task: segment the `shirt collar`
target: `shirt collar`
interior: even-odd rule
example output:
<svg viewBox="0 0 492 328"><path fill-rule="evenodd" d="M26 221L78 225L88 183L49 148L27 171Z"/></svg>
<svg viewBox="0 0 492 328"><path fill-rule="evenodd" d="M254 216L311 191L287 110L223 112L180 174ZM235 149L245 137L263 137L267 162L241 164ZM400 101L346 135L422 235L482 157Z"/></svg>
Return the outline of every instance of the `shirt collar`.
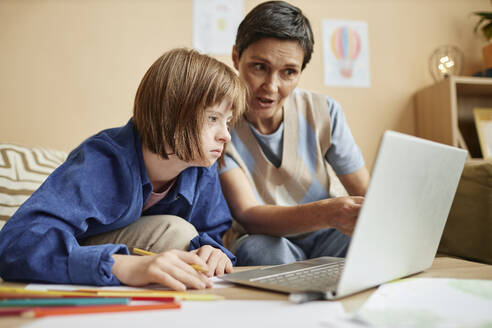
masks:
<svg viewBox="0 0 492 328"><path fill-rule="evenodd" d="M213 163L215 164L210 167L190 167L181 172L177 179L175 186L170 192L172 199L177 198L181 196L186 199L186 200L191 207L195 198L195 194L200 187L198 184L200 177L202 178L205 176L211 176L214 171L217 171L217 163Z"/></svg>
<svg viewBox="0 0 492 328"><path fill-rule="evenodd" d="M190 206L193 202L197 182L198 178L198 172L199 168L195 167L189 167L183 171L178 175L175 187L170 191L171 197L176 198L181 196L185 198Z"/></svg>

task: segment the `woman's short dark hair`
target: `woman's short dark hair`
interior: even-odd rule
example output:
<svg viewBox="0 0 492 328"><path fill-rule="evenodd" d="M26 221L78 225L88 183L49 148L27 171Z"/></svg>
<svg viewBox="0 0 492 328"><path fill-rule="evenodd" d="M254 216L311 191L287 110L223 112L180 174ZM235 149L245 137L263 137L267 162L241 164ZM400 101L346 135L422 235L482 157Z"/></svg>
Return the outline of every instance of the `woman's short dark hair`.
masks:
<svg viewBox="0 0 492 328"><path fill-rule="evenodd" d="M300 9L284 1L269 1L260 4L253 8L242 21L238 28L235 44L239 58L249 45L261 39L270 37L285 40L294 40L298 41L304 52L304 58L302 68L303 70L310 59L313 49L314 42L313 35L309 20L305 17Z"/></svg>

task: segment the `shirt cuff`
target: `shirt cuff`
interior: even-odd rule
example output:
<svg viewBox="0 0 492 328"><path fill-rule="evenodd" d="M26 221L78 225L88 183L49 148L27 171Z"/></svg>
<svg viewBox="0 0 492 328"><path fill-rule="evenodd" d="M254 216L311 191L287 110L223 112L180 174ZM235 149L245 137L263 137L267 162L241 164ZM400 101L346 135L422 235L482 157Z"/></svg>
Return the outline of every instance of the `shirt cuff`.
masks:
<svg viewBox="0 0 492 328"><path fill-rule="evenodd" d="M68 273L72 283L78 284L97 285L105 286L116 285L120 285L120 281L112 274L112 269L114 262L112 255L115 254L129 254L128 248L124 245L120 244L105 244L107 245L84 246L72 248L68 258Z"/></svg>
<svg viewBox="0 0 492 328"><path fill-rule="evenodd" d="M205 245L209 245L213 247L218 248L228 256L234 266L236 263L236 257L227 249L218 243L206 233L197 236L190 241L190 250L198 249L199 248Z"/></svg>

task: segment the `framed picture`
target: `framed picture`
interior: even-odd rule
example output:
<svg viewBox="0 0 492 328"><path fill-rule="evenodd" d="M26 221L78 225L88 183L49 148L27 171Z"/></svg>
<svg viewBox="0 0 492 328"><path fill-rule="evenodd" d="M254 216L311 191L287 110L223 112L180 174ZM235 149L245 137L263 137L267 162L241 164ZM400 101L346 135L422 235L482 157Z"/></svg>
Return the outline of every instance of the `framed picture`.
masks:
<svg viewBox="0 0 492 328"><path fill-rule="evenodd" d="M484 158L492 159L492 108L474 108L473 111L475 123L479 140L481 151Z"/></svg>

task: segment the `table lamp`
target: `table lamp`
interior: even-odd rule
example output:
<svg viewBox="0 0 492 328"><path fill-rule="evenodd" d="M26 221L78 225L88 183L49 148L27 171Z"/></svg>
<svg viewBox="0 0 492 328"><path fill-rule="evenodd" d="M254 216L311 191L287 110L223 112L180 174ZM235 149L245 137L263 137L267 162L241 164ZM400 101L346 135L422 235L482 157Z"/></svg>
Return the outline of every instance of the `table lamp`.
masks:
<svg viewBox="0 0 492 328"><path fill-rule="evenodd" d="M429 68L431 75L436 82L452 75L461 75L463 71L464 61L464 57L463 53L460 49L455 46L449 45L443 45L436 48L429 58Z"/></svg>

